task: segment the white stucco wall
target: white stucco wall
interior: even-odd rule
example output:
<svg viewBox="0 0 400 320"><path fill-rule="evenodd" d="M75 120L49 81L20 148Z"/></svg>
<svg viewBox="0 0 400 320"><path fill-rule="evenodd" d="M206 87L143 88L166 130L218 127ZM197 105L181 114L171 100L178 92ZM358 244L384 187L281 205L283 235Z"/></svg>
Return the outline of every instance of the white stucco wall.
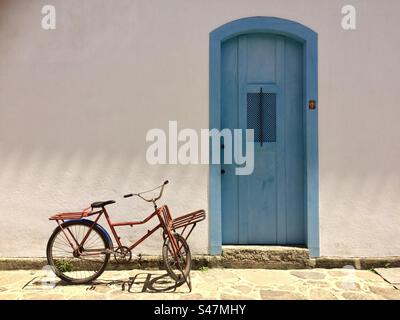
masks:
<svg viewBox="0 0 400 320"><path fill-rule="evenodd" d="M177 120L180 127L208 128L208 66L209 32L220 25L239 18L254 16L274 16L294 20L311 28L319 34L319 106L320 210L321 254L344 256L379 256L400 255L400 132L399 119L400 83L397 78L400 70L398 25L400 2L396 0L377 1L373 0L351 1L357 10L357 31L344 31L341 27L341 8L349 1L335 0L252 0L246 1L224 0L170 0L166 1L132 0L107 1L95 0L43 1L1 0L0 8L0 256L44 256L46 242L54 226L46 219L56 211L80 209L93 200L116 199L119 204L109 207L115 220L143 218L153 208L136 200L122 200L122 194L151 187L166 179L170 179L164 198L175 215L208 206L208 168L204 166L148 166L145 160L145 132L154 127L166 128L169 120ZM40 26L42 5L51 3L57 8L57 30L44 32ZM208 225L204 222L192 235L190 243L195 253L206 253L208 249ZM154 254L160 251L160 235L136 252ZM138 232L128 228L123 239L134 239Z"/></svg>

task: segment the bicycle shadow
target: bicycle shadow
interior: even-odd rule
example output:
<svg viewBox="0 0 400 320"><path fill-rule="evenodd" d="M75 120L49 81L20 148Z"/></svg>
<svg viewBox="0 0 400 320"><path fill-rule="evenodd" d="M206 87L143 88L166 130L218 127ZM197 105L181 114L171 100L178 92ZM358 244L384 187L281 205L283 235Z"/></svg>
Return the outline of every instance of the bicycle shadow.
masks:
<svg viewBox="0 0 400 320"><path fill-rule="evenodd" d="M54 274L50 277L47 275L37 275L27 282L21 289L26 290L30 289L43 291L41 290L55 289L60 287L79 286L84 286L83 290L107 292L108 290L112 291L116 289L128 293L191 293L191 286L187 286L184 280L175 281L166 273L161 274L152 272L140 272L127 279L105 279L99 278L86 285L76 285L67 283L59 279Z"/></svg>
<svg viewBox="0 0 400 320"><path fill-rule="evenodd" d="M179 290L179 292L177 290L182 287L182 289L186 287L189 293L191 291L189 287L184 285L187 283L183 280L176 281L171 278L167 273L163 274L158 274L145 272L141 272L131 277L127 280L97 280L93 281L91 285L87 290L96 290L96 287L101 286L114 287L120 285L122 290L128 293L187 293L186 290Z"/></svg>

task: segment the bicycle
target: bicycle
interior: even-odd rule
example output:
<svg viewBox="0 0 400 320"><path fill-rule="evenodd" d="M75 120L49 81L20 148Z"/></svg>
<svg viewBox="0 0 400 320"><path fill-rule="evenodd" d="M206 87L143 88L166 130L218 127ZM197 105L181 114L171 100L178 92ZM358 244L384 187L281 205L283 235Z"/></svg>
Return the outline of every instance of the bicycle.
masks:
<svg viewBox="0 0 400 320"><path fill-rule="evenodd" d="M132 257L132 250L161 228L164 242L162 246L162 256L167 273L177 283L185 281L191 290L191 285L189 276L191 268L191 254L187 240L197 223L205 219L206 215L205 210L200 210L172 219L168 206L164 205L158 207L156 202L161 198L168 181L153 189L138 193L124 195L124 199L135 196L153 204L155 211L142 220L137 221L117 222L112 221L106 209L106 205L115 204L114 200L95 202L85 209L79 212L70 212L58 213L50 217L49 220L54 220L58 225L54 230L48 241L46 253L48 262L55 274L67 283L76 284L83 284L93 281L103 273L112 254L118 263L128 263ZM123 245L116 229L117 227L143 225L157 216L160 223L128 247ZM117 246L114 246L111 236L97 221L104 215ZM154 198L146 198L142 195L160 189L158 196ZM86 219L93 216L97 216L94 220Z"/></svg>

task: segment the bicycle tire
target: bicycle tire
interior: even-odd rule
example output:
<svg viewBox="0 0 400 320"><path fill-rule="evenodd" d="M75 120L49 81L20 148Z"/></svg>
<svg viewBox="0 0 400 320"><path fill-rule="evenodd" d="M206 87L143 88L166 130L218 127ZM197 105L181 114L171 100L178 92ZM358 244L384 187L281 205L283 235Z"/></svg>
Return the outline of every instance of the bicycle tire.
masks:
<svg viewBox="0 0 400 320"><path fill-rule="evenodd" d="M58 236L62 230L59 225L53 232L48 241L46 250L47 260L53 271L59 278L68 283L73 284L81 284L88 283L94 280L100 276L104 271L108 262L110 257L110 253L104 253L104 259L101 265L91 276L84 278L77 279L72 277L61 270L54 259L53 254L54 243ZM112 245L107 237L98 225L94 225L91 232L95 232L99 237L102 241L105 249L112 249ZM64 230L71 227L76 226L83 226L89 228L91 227L91 221L67 221L61 225Z"/></svg>
<svg viewBox="0 0 400 320"><path fill-rule="evenodd" d="M180 281L182 276L182 270L185 278L188 278L191 268L192 261L191 260L191 254L189 246L186 241L184 237L177 233L175 233L174 236L179 245L182 244L181 250L183 249L185 254L184 265L179 267L174 264L178 264L173 257L169 257L171 250L169 247L170 245L170 241L169 236L165 239L162 250L162 255L164 262L165 267L167 272L170 277L176 281ZM174 271L174 267L177 268Z"/></svg>

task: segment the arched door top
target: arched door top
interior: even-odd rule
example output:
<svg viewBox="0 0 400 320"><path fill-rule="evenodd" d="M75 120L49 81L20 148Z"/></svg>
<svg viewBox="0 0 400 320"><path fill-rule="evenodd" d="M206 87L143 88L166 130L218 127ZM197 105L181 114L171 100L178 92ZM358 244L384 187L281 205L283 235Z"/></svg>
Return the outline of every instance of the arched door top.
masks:
<svg viewBox="0 0 400 320"><path fill-rule="evenodd" d="M311 29L297 22L285 19L274 17L265 17L259 16L257 17L251 17L235 20L225 24L213 30L210 34L211 40L222 42L230 38L246 33L271 33L286 36L302 42L309 41L316 41L318 34Z"/></svg>

